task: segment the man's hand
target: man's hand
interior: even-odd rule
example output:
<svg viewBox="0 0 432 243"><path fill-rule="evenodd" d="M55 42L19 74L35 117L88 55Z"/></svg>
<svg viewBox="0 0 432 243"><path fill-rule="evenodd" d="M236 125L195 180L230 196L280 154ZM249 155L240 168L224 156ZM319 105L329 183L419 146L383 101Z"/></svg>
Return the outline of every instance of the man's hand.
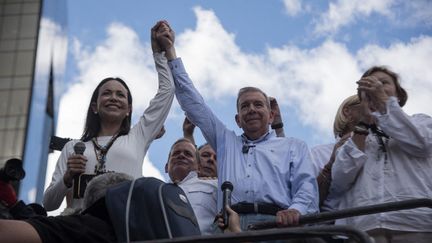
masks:
<svg viewBox="0 0 432 243"><path fill-rule="evenodd" d="M163 51L167 51L169 49L173 47L175 39L175 35L171 28L170 27L167 21L160 21L161 23L156 32L156 39L158 42L160 46Z"/></svg>
<svg viewBox="0 0 432 243"><path fill-rule="evenodd" d="M157 32L159 28L163 22L164 21L158 21L155 25L151 30L151 45L153 53L160 53L162 51L161 47L160 47L156 37L157 33Z"/></svg>
<svg viewBox="0 0 432 243"><path fill-rule="evenodd" d="M183 123L183 132L184 138L189 139L194 145L195 143L193 136L194 131L195 127L196 126L192 123L190 121L186 116L185 119Z"/></svg>
<svg viewBox="0 0 432 243"><path fill-rule="evenodd" d="M165 51L165 55L168 60L172 60L176 58L176 54L174 46L175 38L175 34L174 32L169 25L169 23L165 20L160 20L162 21L158 21L156 25L152 28L151 32L152 46L153 52L158 52Z"/></svg>
<svg viewBox="0 0 432 243"><path fill-rule="evenodd" d="M225 225L224 222L223 218L221 214L218 214L217 217L218 227L226 232L240 232L242 231L240 225L240 218L238 214L227 205L226 208L226 210L229 216L229 220L228 225Z"/></svg>
<svg viewBox="0 0 432 243"><path fill-rule="evenodd" d="M301 215L299 211L295 209L287 209L279 211L278 211L276 215L276 223L280 226L295 226L299 224L299 219L300 215Z"/></svg>
<svg viewBox="0 0 432 243"><path fill-rule="evenodd" d="M73 176L81 174L85 172L87 160L86 156L78 154L74 154L69 157L67 161L67 169L63 177L64 182L67 187L71 187L72 185Z"/></svg>
<svg viewBox="0 0 432 243"><path fill-rule="evenodd" d="M195 126L186 116L185 119L183 122L183 136L188 139L192 141L193 143L193 133L195 129Z"/></svg>

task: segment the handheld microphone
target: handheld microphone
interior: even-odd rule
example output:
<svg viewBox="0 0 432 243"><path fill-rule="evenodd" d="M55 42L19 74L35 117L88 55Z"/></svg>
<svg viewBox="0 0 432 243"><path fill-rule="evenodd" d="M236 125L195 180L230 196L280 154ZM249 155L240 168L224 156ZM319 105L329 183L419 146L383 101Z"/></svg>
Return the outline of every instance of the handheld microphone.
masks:
<svg viewBox="0 0 432 243"><path fill-rule="evenodd" d="M73 198L82 198L86 185L81 186L82 184L81 179L80 179L83 174L75 174L73 177ZM76 155L83 155L86 148L85 144L82 142L80 141L76 143L73 148Z"/></svg>
<svg viewBox="0 0 432 243"><path fill-rule="evenodd" d="M222 214L225 227L226 226L228 226L229 220L229 216L226 210L226 205L231 206L231 194L233 190L233 186L231 182L227 181L226 181L222 184L221 188L223 193L223 197Z"/></svg>
<svg viewBox="0 0 432 243"><path fill-rule="evenodd" d="M84 143L80 141L76 143L73 148L76 155L77 154L83 155L83 154L86 149L86 147Z"/></svg>

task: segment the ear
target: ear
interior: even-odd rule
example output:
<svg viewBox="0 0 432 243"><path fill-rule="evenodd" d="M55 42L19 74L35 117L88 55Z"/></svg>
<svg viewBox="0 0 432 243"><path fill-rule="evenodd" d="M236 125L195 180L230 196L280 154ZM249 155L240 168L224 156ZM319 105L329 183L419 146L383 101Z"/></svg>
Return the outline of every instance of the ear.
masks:
<svg viewBox="0 0 432 243"><path fill-rule="evenodd" d="M239 128L241 128L241 125L240 121L239 116L237 113L235 116L235 120Z"/></svg>
<svg viewBox="0 0 432 243"><path fill-rule="evenodd" d="M93 113L97 113L98 112L97 109L97 103L95 102L91 102L91 108L93 112Z"/></svg>
<svg viewBox="0 0 432 243"><path fill-rule="evenodd" d="M351 119L351 109L349 107L345 106L344 108L343 106L342 113L343 115L348 118Z"/></svg>
<svg viewBox="0 0 432 243"><path fill-rule="evenodd" d="M165 165L165 173L168 173L168 161Z"/></svg>

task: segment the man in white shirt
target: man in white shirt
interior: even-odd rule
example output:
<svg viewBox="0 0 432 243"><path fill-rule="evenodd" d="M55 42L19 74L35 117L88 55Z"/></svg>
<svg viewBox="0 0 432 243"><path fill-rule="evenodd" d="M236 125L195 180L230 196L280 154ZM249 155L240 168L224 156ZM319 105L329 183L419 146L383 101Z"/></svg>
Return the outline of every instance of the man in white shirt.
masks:
<svg viewBox="0 0 432 243"><path fill-rule="evenodd" d="M197 173L198 167L197 151L195 145L188 139L183 138L176 141L171 148L165 170L169 175L172 182L180 186L186 194L191 204L198 221L201 232L204 235L212 233L212 225L217 213L216 199L217 193L217 179L209 179L199 178Z"/></svg>

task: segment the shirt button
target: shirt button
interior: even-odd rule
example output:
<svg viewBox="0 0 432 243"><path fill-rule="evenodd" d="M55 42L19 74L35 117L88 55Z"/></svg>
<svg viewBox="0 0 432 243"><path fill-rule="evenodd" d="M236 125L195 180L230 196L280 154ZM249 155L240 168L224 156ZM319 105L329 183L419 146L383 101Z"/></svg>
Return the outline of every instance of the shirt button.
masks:
<svg viewBox="0 0 432 243"><path fill-rule="evenodd" d="M250 176L251 175L247 175L248 179Z"/></svg>
<svg viewBox="0 0 432 243"><path fill-rule="evenodd" d="M250 191L245 191L245 193L248 193Z"/></svg>
<svg viewBox="0 0 432 243"><path fill-rule="evenodd" d="M250 167L251 167L251 164L247 165Z"/></svg>

